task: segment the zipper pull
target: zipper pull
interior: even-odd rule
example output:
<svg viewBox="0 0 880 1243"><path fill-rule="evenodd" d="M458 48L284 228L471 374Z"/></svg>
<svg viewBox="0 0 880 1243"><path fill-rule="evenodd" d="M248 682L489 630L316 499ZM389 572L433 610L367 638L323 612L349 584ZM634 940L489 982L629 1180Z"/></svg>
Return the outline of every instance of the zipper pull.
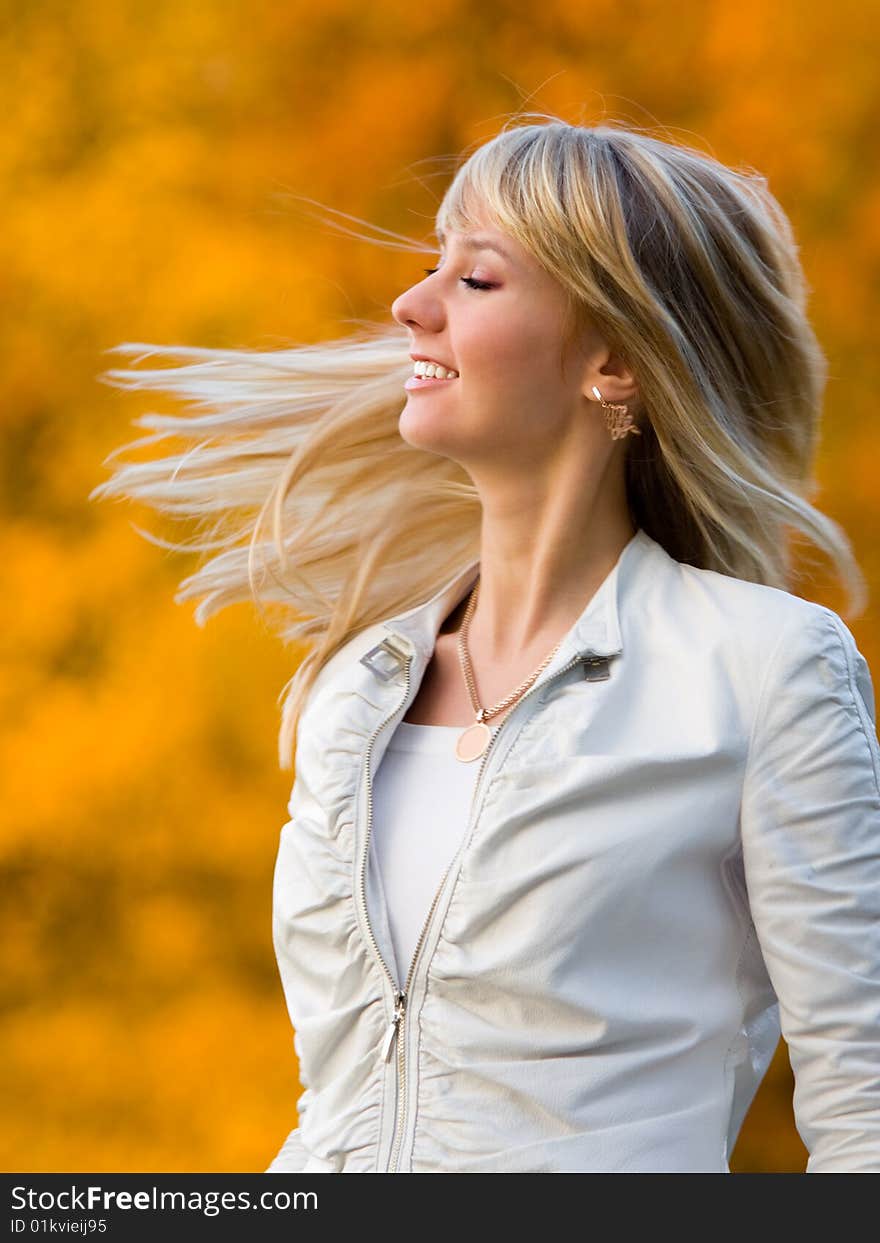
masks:
<svg viewBox="0 0 880 1243"><path fill-rule="evenodd" d="M395 1005L395 1010L393 1018L388 1027L383 1041L382 1052L382 1061L387 1060L390 1055L392 1044L394 1037L397 1032L404 1013L405 1003L405 996L403 992L398 992Z"/></svg>

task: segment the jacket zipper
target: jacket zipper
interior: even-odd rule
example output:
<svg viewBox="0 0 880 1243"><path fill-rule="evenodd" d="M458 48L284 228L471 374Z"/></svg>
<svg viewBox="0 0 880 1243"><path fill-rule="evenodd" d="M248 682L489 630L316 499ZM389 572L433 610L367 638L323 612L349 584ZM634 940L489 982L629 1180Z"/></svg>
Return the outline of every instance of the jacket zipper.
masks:
<svg viewBox="0 0 880 1243"><path fill-rule="evenodd" d="M381 1051L383 1062L388 1060L396 1036L397 1040L397 1105L394 1128L394 1138L387 1172L397 1172L406 1112L406 1091L405 1032L406 1004L414 971L425 936L450 871L471 832L474 812L489 755L505 722L515 709L537 691L578 664L590 661L590 654L580 653L543 682L536 682L511 709L494 730L481 759L473 793L466 832L457 851L445 869L420 932L402 991L382 955L372 929L367 908L365 880L373 818L371 760L375 739L405 704L409 696L412 656L407 654L405 662L405 687L403 696L392 713L383 720L369 737L366 755L367 803L367 829L360 876L360 890L367 930L377 958L389 980L395 1001L393 1017L386 1030Z"/></svg>

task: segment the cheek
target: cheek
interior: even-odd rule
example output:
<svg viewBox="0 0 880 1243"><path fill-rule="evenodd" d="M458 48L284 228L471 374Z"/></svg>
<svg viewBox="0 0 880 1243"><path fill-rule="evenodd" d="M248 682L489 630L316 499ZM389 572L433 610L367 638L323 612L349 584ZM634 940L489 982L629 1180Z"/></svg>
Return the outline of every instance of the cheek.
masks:
<svg viewBox="0 0 880 1243"><path fill-rule="evenodd" d="M497 314L476 325L462 342L455 356L461 359L460 371L465 379L485 380L506 390L515 388L525 392L557 390L563 385L559 358L559 340L548 333L540 308L512 318L505 316L500 307Z"/></svg>
<svg viewBox="0 0 880 1243"><path fill-rule="evenodd" d="M506 408L517 405L533 412L536 400L554 405L564 399L565 391L559 365L547 346L543 343L530 346L522 346L513 351L486 351L481 360L476 359L470 376L477 377L481 390L487 388L503 397Z"/></svg>

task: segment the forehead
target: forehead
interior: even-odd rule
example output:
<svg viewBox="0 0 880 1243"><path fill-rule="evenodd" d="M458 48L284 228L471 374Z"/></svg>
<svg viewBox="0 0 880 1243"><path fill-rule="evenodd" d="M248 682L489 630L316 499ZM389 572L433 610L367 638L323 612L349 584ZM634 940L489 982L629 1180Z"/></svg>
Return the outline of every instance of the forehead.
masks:
<svg viewBox="0 0 880 1243"><path fill-rule="evenodd" d="M489 250L496 253L511 264L515 264L517 260L515 259L509 244L503 243L500 239L500 235L495 235L484 231L474 232L461 232L451 231L450 236L455 239L461 248L471 251ZM443 230L438 229L435 233L442 248L447 244L447 235Z"/></svg>

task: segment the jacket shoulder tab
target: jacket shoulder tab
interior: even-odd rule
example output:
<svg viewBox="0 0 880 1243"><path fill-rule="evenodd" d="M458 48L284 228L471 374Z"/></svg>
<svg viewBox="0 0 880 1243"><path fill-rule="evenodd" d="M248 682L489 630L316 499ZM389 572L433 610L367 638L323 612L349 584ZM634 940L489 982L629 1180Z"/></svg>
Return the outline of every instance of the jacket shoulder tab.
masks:
<svg viewBox="0 0 880 1243"><path fill-rule="evenodd" d="M312 701L325 686L343 669L355 662L359 654L384 633L382 623L375 623L366 627L350 638L321 666L310 692L309 700Z"/></svg>
<svg viewBox="0 0 880 1243"><path fill-rule="evenodd" d="M610 657L598 655L588 655L583 660L584 674L585 680L593 681L604 680L610 678Z"/></svg>
<svg viewBox="0 0 880 1243"><path fill-rule="evenodd" d="M398 674L405 665L408 658L411 654L401 638L394 634L389 634L379 643L369 649L365 654L360 657L360 663L384 681L390 681Z"/></svg>

